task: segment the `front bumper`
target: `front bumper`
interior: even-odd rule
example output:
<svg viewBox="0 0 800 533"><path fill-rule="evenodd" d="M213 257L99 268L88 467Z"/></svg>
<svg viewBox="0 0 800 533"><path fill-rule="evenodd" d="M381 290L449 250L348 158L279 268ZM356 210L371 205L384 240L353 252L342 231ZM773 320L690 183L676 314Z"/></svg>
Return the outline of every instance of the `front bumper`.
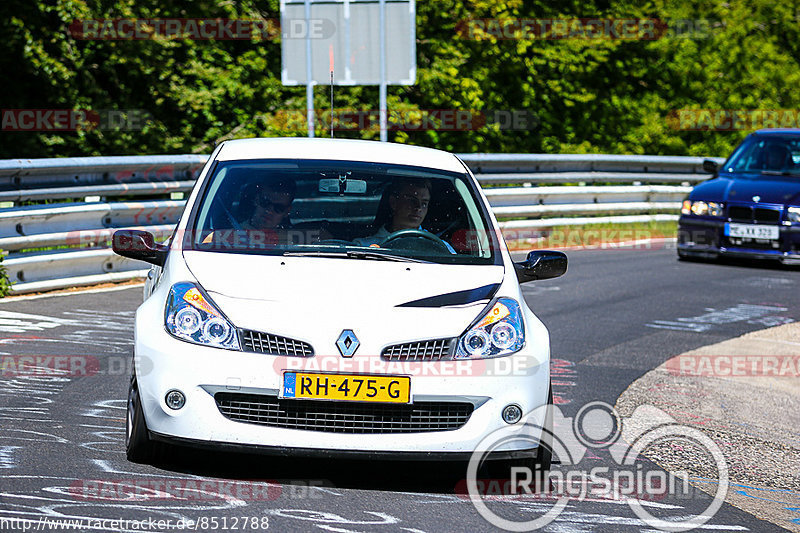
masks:
<svg viewBox="0 0 800 533"><path fill-rule="evenodd" d="M282 446L254 445L204 441L163 435L150 431L150 438L156 441L195 448L203 450L255 454L280 457L305 457L327 459L371 460L412 461L443 461L464 462L469 461L472 456L472 452L410 452L388 451L342 450L334 450L318 448L289 448ZM538 457L538 448L531 449L497 452L490 453L486 460L505 460L534 459Z"/></svg>
<svg viewBox="0 0 800 533"><path fill-rule="evenodd" d="M724 228L727 220L721 219L712 220L707 218L682 215L679 219L677 248L679 255L712 258L723 256L751 258L755 259L800 260L800 226L779 226L779 239L776 246L769 242L764 242L730 239L724 235Z"/></svg>
<svg viewBox="0 0 800 533"><path fill-rule="evenodd" d="M159 307L155 302L145 302L136 318L135 366L139 392L148 429L155 439L207 448L241 450L283 455L374 457L384 456L397 459L434 460L445 458L462 460L475 450L487 434L497 431L527 435L530 439L520 439L497 452L517 452L529 457L536 454L530 443L537 442L544 422L542 406L546 405L549 385L549 342L546 332L529 333L531 340L522 351L510 357L479 361L446 361L415 368L418 373L410 373L412 402L447 401L472 403L474 410L464 425L454 430L407 433L337 433L269 426L233 420L222 415L215 399L215 392L226 392L273 395L281 388L283 369L295 369L299 358L278 357L265 354L232 351L195 345L178 340L168 334L159 320L161 313L149 311L148 306ZM512 403L519 405L525 414L538 409L527 424L508 425L501 418L502 408ZM175 388L186 395L186 406L176 411L167 407L164 400L166 393ZM388 364L375 357L366 368L376 368L372 363ZM364 353L355 358L369 358ZM302 362L312 362L313 356Z"/></svg>

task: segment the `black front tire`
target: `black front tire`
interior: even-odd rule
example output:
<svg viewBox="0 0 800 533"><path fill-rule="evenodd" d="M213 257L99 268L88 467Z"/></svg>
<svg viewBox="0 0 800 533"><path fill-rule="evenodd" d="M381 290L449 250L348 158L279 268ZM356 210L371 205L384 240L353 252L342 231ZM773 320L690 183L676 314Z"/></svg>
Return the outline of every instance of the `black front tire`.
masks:
<svg viewBox="0 0 800 533"><path fill-rule="evenodd" d="M159 443L150 439L144 416L135 376L132 376L129 388L126 421L126 454L129 461L136 463L151 464L161 459L163 446Z"/></svg>

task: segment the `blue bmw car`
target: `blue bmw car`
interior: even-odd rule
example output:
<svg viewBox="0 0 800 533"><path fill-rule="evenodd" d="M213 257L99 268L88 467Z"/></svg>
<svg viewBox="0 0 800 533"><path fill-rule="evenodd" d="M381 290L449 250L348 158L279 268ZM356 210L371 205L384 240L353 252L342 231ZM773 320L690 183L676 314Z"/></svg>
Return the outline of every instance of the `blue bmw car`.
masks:
<svg viewBox="0 0 800 533"><path fill-rule="evenodd" d="M680 258L734 256L762 259L800 260L800 129L770 129L757 131L747 136L720 168L713 160L704 160L704 170L714 174L713 178L694 187L689 196L683 203L679 220L677 249Z"/></svg>

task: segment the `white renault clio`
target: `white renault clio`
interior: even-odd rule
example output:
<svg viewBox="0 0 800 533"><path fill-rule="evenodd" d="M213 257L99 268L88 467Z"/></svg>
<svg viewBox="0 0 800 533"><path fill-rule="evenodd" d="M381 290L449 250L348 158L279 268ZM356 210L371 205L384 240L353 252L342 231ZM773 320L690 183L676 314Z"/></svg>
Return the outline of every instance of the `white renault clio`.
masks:
<svg viewBox="0 0 800 533"><path fill-rule="evenodd" d="M485 436L501 428L530 437L493 447L490 459L529 463L548 470L551 453L537 442L551 405L548 331L525 304L519 283L559 276L567 270L567 257L560 252L535 251L523 262L513 263L485 196L468 167L454 154L420 147L356 140L283 138L226 141L217 147L199 177L169 244L156 244L150 232L117 230L112 241L116 253L153 264L135 323L135 354L127 410L127 457L134 462L153 462L163 443L279 454L434 460L467 460Z"/></svg>

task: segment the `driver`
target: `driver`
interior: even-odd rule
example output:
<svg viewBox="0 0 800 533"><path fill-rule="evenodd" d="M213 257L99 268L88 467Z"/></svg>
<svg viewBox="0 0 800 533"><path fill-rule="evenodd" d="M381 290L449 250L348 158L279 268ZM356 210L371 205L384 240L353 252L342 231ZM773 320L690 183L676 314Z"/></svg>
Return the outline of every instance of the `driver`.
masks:
<svg viewBox="0 0 800 533"><path fill-rule="evenodd" d="M783 145L773 144L766 147L765 168L771 170L783 170L786 165L788 160L790 160L790 151Z"/></svg>
<svg viewBox="0 0 800 533"><path fill-rule="evenodd" d="M388 222L382 226L371 236L353 239L357 245L367 247L377 247L388 237L395 232L407 229L413 229L423 231L421 225L427 214L430 202L432 186L430 180L399 179L394 181L390 186L388 192L388 200L390 215ZM456 253L449 243L443 241L452 255Z"/></svg>

